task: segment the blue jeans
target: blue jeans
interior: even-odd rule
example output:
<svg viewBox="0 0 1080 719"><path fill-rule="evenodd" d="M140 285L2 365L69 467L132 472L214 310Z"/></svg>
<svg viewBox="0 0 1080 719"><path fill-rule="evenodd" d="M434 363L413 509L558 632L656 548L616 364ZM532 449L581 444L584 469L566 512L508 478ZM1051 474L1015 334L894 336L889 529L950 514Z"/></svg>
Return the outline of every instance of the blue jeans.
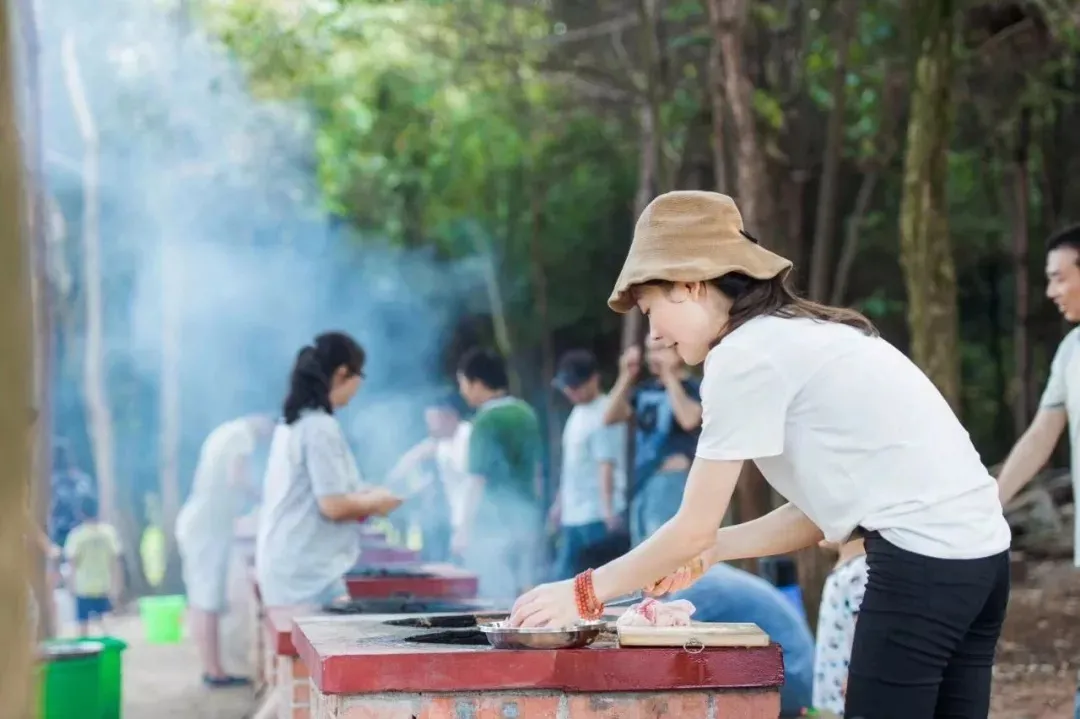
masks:
<svg viewBox="0 0 1080 719"><path fill-rule="evenodd" d="M554 575L553 580L557 581L571 578L589 568L585 565L581 555L585 549L602 541L607 535L607 528L603 521L598 521L582 525L572 526L563 526L561 530L560 542L553 571Z"/></svg>
<svg viewBox="0 0 1080 719"><path fill-rule="evenodd" d="M680 507L689 470L678 470L657 473L649 477L635 494L631 502L630 513L630 532L632 545L636 546L652 534L675 515Z"/></svg>

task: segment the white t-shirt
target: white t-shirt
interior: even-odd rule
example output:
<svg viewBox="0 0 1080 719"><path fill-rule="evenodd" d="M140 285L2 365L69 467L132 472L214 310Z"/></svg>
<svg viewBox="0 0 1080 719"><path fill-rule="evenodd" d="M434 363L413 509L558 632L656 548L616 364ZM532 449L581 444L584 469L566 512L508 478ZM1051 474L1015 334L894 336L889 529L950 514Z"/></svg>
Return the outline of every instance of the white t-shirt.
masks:
<svg viewBox="0 0 1080 719"><path fill-rule="evenodd" d="M830 541L844 541L857 526L876 532L901 549L932 557L948 559L982 558L1004 551L1010 546L1011 532L1003 516L996 483L984 467L966 431L934 385L910 360L887 342L841 324L769 316L752 319L726 337L707 356L702 384L703 426L696 455L709 460L754 460L771 486L816 523Z"/></svg>
<svg viewBox="0 0 1080 719"><path fill-rule="evenodd" d="M458 529L464 521L469 478L468 471L468 449L472 426L469 422L463 421L458 424L454 434L449 438L437 440L435 451L435 458L440 480L443 484L450 511L451 526Z"/></svg>
<svg viewBox="0 0 1080 719"><path fill-rule="evenodd" d="M560 509L561 523L565 526L580 526L605 520L600 484L600 465L608 461L614 465L612 508L614 515L621 513L625 505L625 479L624 462L626 435L626 424L605 425L603 418L608 401L607 395L601 395L590 403L574 405L564 427L562 438L562 469L560 479Z"/></svg>
<svg viewBox="0 0 1080 719"><path fill-rule="evenodd" d="M1052 361L1050 373L1040 404L1041 408L1054 409L1062 409L1067 412L1071 455L1071 473L1075 496L1080 496L1080 354L1077 350L1080 345L1080 328L1073 328L1061 342ZM1075 525L1074 565L1080 568L1080 520Z"/></svg>
<svg viewBox="0 0 1080 719"><path fill-rule="evenodd" d="M249 418L240 418L222 424L212 431L202 445L191 492L176 519L175 535L182 549L189 555L196 550L196 545L205 544L227 551L234 531L233 522L242 510L245 500L253 491L246 485L253 480L251 476L233 476L238 460L246 460L254 453L257 443L256 428Z"/></svg>

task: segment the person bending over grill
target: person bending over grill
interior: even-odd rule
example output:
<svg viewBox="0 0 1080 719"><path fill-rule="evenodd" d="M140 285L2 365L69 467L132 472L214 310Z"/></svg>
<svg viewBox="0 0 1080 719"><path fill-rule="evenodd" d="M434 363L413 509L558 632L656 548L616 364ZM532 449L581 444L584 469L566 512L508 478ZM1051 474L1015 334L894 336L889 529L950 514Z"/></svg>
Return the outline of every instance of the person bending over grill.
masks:
<svg viewBox="0 0 1080 719"><path fill-rule="evenodd" d="M226 422L212 431L202 445L191 492L177 516L175 533L188 600L191 624L203 665L203 681L209 687L223 687L249 683L247 679L228 675L224 670L220 659L219 618L227 609L227 580L236 521L248 501L258 495L255 481L251 475L250 460L259 442L270 436L275 425L270 416L251 415Z"/></svg>
<svg viewBox="0 0 1080 719"><path fill-rule="evenodd" d="M333 413L350 402L362 383L365 353L355 340L346 334L334 332L317 336L313 344L303 348L297 357L283 411L283 422L277 425L272 439L264 485L264 502L260 511L256 551L256 576L262 598L266 606L311 605L322 606L347 594L344 576L358 561L360 554L360 532L356 522L374 515L384 516L400 505L402 500L383 488L365 486L343 432Z"/></svg>
<svg viewBox="0 0 1080 719"><path fill-rule="evenodd" d="M945 398L910 360L878 336L870 322L854 311L829 307L795 297L785 280L792 263L762 247L745 232L735 203L727 196L696 191L667 193L655 199L643 213L609 305L621 313L637 306L649 319L652 336L671 345L690 366L705 363L702 387L703 427L679 511L650 538L623 557L569 581L540 586L518 598L510 621L517 626L561 625L598 616L604 601L647 587L655 594L686 587L714 562L795 552L821 540L844 541L858 528L865 534L869 577L852 647L844 716L865 719L944 717L983 719L988 715L994 653L1009 599L1009 533L995 483ZM789 503L758 519L719 529L744 461L755 461L768 481Z"/></svg>

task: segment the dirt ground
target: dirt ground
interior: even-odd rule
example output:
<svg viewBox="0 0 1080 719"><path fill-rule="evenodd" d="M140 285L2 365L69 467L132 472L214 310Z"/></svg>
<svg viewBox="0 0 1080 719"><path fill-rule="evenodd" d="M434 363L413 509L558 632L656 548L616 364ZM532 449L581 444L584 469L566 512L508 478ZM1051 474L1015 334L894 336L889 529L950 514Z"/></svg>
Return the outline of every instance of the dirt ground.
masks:
<svg viewBox="0 0 1080 719"><path fill-rule="evenodd" d="M194 645L189 641L176 645L149 645L143 641L138 616L121 616L112 620L109 627L111 634L128 642L129 646L124 657L124 719L243 719L253 713L254 705L250 688L208 690L202 685L199 674L199 664Z"/></svg>
<svg viewBox="0 0 1080 719"><path fill-rule="evenodd" d="M1027 564L1027 578L1014 584L1006 623L998 649L991 719L1072 719L1080 657L1080 572L1067 561L1042 562L1033 561Z"/></svg>

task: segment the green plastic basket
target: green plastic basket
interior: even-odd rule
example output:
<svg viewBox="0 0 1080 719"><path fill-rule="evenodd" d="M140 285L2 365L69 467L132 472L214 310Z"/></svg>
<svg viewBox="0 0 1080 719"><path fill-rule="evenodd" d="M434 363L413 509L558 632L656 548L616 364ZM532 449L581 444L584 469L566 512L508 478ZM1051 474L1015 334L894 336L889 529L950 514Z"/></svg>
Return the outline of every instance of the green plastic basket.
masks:
<svg viewBox="0 0 1080 719"><path fill-rule="evenodd" d="M71 719L75 717L100 717L101 660L106 647L100 642L83 640L79 641L61 641L43 643L40 649L41 665L41 719Z"/></svg>
<svg viewBox="0 0 1080 719"><path fill-rule="evenodd" d="M139 599L139 609L146 641L151 644L175 644L181 642L183 635L183 620L186 607L186 602L184 596L153 596Z"/></svg>

